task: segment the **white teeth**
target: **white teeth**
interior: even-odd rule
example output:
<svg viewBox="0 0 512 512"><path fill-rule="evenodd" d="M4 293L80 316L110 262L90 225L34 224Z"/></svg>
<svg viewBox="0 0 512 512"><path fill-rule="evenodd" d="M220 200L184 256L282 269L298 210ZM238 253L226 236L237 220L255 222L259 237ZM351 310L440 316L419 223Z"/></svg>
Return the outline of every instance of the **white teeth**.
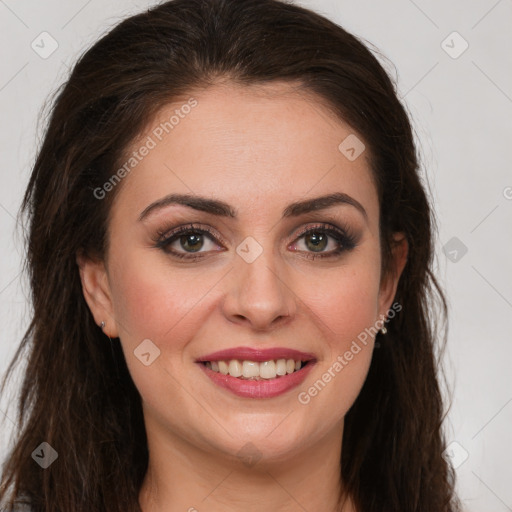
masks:
<svg viewBox="0 0 512 512"><path fill-rule="evenodd" d="M302 360L286 359L270 360L262 362L258 362L247 360L242 361L234 359L227 361L209 361L204 363L208 368L216 372L238 378L255 380L266 379L272 379L290 374L301 369L302 364Z"/></svg>
<svg viewBox="0 0 512 512"><path fill-rule="evenodd" d="M234 377L238 377L242 376L242 365L240 361L236 360L231 360L229 363L229 374Z"/></svg>
<svg viewBox="0 0 512 512"><path fill-rule="evenodd" d="M229 373L229 369L228 365L229 364L224 361L218 361L219 370L222 374L226 375Z"/></svg>
<svg viewBox="0 0 512 512"><path fill-rule="evenodd" d="M260 365L258 362L248 361L244 361L243 364L243 377L247 378L256 377L260 376Z"/></svg>
<svg viewBox="0 0 512 512"><path fill-rule="evenodd" d="M260 377L264 379L272 379L276 377L276 365L274 361L270 360L271 361L266 361L261 363L260 366ZM299 362L299 368L300 366L300 360Z"/></svg>
<svg viewBox="0 0 512 512"><path fill-rule="evenodd" d="M286 375L287 371L286 366L286 360L284 359L278 359L276 363L276 374L280 376L282 376Z"/></svg>

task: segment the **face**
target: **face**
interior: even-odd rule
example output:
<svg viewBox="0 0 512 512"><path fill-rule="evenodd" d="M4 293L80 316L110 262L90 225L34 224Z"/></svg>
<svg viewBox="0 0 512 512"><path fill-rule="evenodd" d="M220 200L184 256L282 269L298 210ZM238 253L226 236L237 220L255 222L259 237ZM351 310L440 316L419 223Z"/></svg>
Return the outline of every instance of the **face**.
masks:
<svg viewBox="0 0 512 512"><path fill-rule="evenodd" d="M142 398L147 429L175 442L183 442L216 456L232 457L250 442L262 460L284 459L334 434L341 436L344 416L361 390L372 358L375 332L391 305L405 257L403 251L395 257L396 276L381 276L378 197L369 166L367 148L358 156L363 138L346 124L332 116L314 97L293 91L289 84L258 86L217 85L164 108L130 149L126 165L109 220L109 247L105 262L81 261L81 275L85 296L97 323L106 322L105 333L119 337L131 376ZM258 372L260 379L235 377L237 372ZM295 371L295 360L303 360L302 369ZM135 150L137 162L128 160Z"/></svg>

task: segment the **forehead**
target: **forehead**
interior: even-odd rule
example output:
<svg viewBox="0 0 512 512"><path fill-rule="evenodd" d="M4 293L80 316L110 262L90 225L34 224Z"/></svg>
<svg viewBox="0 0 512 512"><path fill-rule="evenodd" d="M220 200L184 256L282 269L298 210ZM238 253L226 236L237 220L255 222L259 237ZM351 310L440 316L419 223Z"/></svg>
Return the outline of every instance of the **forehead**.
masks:
<svg viewBox="0 0 512 512"><path fill-rule="evenodd" d="M353 196L366 207L369 217L378 215L377 195L370 168L369 155L361 136L339 118L316 96L289 84L276 83L256 86L243 86L232 84L219 84L204 90L196 91L162 108L127 151L125 156L126 170L116 207L142 210L151 202L169 193L189 193L218 198L234 206L242 214L278 210L280 214L284 206L292 201L339 191Z"/></svg>

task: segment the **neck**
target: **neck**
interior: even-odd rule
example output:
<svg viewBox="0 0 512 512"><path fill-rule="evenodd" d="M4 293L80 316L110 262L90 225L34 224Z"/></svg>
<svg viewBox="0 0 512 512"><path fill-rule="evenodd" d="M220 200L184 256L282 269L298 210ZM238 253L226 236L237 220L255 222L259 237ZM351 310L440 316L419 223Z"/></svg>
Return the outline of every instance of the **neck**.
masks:
<svg viewBox="0 0 512 512"><path fill-rule="evenodd" d="M218 452L202 450L184 439L164 430L149 422L147 426L149 457L149 465L139 496L142 512L201 512L205 510L212 512L233 512L241 510L248 512L258 512L265 510L276 512L293 512L307 510L323 510L327 512L356 512L350 499L341 509L338 503L341 491L340 459L343 422L316 444L303 448L280 461L258 458L257 448L248 443L243 453L250 456L242 459L230 457Z"/></svg>

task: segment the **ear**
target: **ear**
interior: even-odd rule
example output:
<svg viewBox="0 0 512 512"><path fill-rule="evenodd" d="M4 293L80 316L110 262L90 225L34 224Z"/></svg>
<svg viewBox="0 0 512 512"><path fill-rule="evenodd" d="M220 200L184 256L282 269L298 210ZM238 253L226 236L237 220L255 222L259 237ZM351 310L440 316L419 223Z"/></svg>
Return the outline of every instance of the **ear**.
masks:
<svg viewBox="0 0 512 512"><path fill-rule="evenodd" d="M385 316L391 306L396 293L397 288L400 277L407 261L408 249L408 243L404 234L400 232L393 235L392 248L392 259L390 263L390 267L386 275L382 276L379 293L379 315Z"/></svg>
<svg viewBox="0 0 512 512"><path fill-rule="evenodd" d="M77 254L76 260L79 270L83 294L96 323L101 326L102 322L105 322L103 329L106 335L112 338L118 337L118 331L115 321L112 297L107 273L104 262L99 259L94 259L86 256L81 252Z"/></svg>

